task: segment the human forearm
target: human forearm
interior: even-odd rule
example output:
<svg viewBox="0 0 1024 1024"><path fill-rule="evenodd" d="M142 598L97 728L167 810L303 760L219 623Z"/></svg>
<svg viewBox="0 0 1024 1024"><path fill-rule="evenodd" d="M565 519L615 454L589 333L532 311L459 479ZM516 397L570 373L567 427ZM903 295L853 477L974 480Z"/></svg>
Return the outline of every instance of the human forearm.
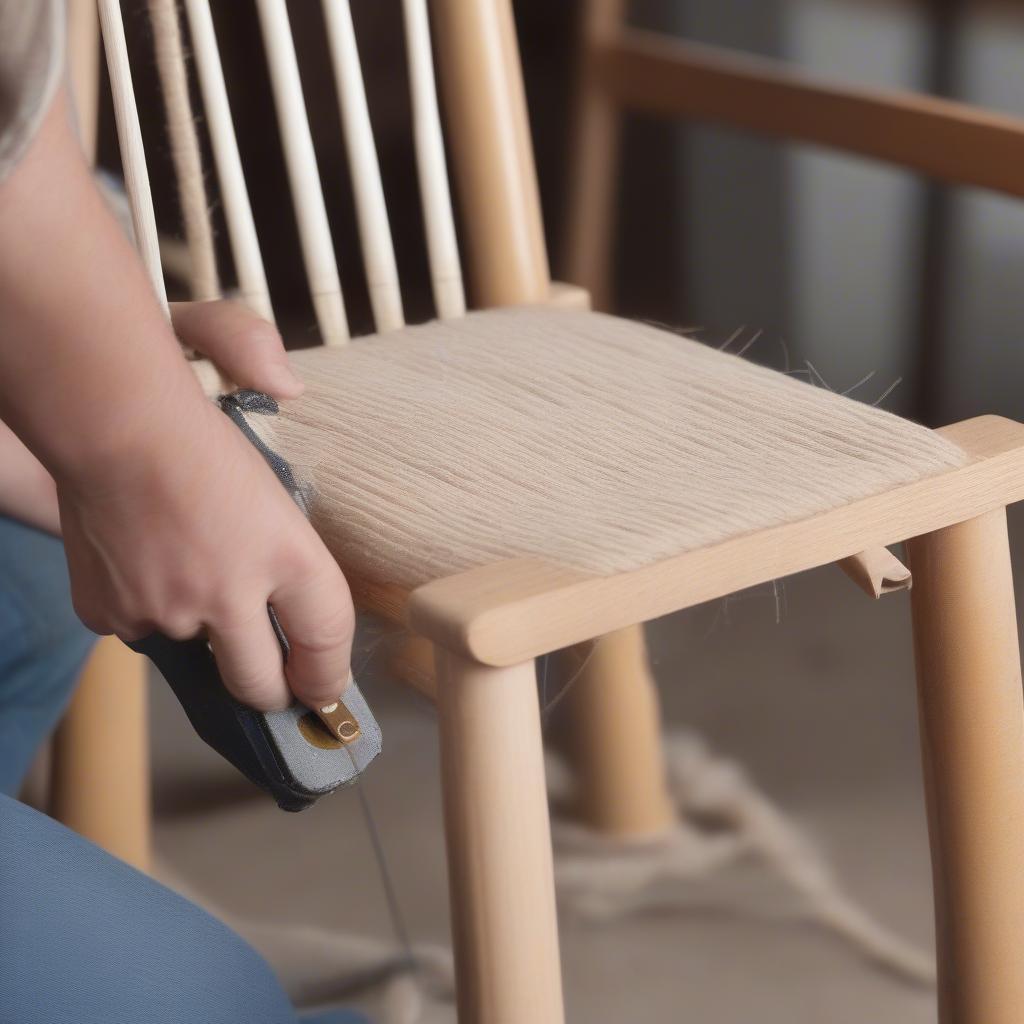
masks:
<svg viewBox="0 0 1024 1024"><path fill-rule="evenodd" d="M74 480L96 479L99 465L111 471L134 460L135 453L164 444L188 444L181 427L209 412L142 268L129 243L96 190L70 128L63 96L59 96L25 159L0 186L0 414L54 475Z"/></svg>
<svg viewBox="0 0 1024 1024"><path fill-rule="evenodd" d="M283 707L294 694L314 707L338 698L347 680L354 611L340 569L264 460L236 427L202 396L137 258L96 191L69 127L60 98L26 157L0 188L0 415L53 474L75 608L90 629L132 639L157 629L177 640L206 633L228 688L241 700L262 708ZM186 317L199 347L237 381L288 398L302 388L287 372L280 340L267 324L245 325L224 305L214 303L200 315ZM271 605L290 645L287 668L266 608Z"/></svg>
<svg viewBox="0 0 1024 1024"><path fill-rule="evenodd" d="M0 422L0 515L5 515L58 535L60 531L56 490L53 479L39 461L35 458L6 425Z"/></svg>

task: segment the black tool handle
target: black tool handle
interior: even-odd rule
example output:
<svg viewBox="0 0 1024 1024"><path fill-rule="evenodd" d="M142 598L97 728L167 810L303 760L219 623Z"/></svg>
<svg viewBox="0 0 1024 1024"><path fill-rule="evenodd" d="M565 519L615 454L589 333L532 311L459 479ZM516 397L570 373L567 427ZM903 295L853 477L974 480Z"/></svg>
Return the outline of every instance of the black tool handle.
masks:
<svg viewBox="0 0 1024 1024"><path fill-rule="evenodd" d="M237 768L252 782L272 795L282 809L296 811L311 805L320 794L306 791L295 784L295 773L282 758L271 738L265 715L237 702L225 689L212 653L204 638L176 642L157 632L129 645L132 649L150 658L167 681L198 735Z"/></svg>

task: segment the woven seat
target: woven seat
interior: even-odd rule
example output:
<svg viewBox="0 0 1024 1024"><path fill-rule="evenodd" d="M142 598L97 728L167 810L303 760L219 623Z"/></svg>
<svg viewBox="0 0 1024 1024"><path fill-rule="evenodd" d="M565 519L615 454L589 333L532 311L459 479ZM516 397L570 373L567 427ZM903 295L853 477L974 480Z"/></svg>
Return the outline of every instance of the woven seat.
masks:
<svg viewBox="0 0 1024 1024"><path fill-rule="evenodd" d="M307 383L306 394L274 417L254 416L254 427L313 485L313 522L343 568L369 580L412 586L506 558L534 557L603 575L628 570L742 533L803 518L965 462L962 451L922 426L663 330L598 314L562 310L523 308L485 312L354 341L343 348L316 348L293 353L294 365Z"/></svg>

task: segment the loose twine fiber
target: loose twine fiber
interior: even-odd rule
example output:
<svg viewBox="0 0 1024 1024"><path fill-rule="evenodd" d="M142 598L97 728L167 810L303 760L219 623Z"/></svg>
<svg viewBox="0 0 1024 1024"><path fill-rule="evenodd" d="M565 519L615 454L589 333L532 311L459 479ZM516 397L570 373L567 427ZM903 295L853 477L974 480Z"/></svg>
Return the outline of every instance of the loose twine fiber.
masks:
<svg viewBox="0 0 1024 1024"><path fill-rule="evenodd" d="M252 417L251 424L266 442L309 479L314 494L312 522L343 568L361 578L410 586L504 559L534 557L602 575L627 571L740 534L803 518L964 463L964 453L934 433L899 417L649 325L573 310L520 308L487 311L358 340L343 348L312 348L293 353L292 363L307 385L306 393L275 416Z"/></svg>

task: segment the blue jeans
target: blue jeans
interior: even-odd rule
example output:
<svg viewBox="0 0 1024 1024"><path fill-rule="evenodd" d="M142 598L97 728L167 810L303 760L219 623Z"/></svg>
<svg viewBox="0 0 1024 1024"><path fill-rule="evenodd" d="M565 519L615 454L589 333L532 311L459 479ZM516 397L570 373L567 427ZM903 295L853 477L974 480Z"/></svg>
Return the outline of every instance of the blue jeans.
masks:
<svg viewBox="0 0 1024 1024"><path fill-rule="evenodd" d="M297 1024L299 1019L268 965L239 936L195 905L109 855L56 822L0 793L0 1024ZM49 536L0 516L0 791L15 792L35 751L62 713L94 637L79 623L72 610L62 545ZM357 1024L365 1018L343 1011L302 1018L304 1024Z"/></svg>

